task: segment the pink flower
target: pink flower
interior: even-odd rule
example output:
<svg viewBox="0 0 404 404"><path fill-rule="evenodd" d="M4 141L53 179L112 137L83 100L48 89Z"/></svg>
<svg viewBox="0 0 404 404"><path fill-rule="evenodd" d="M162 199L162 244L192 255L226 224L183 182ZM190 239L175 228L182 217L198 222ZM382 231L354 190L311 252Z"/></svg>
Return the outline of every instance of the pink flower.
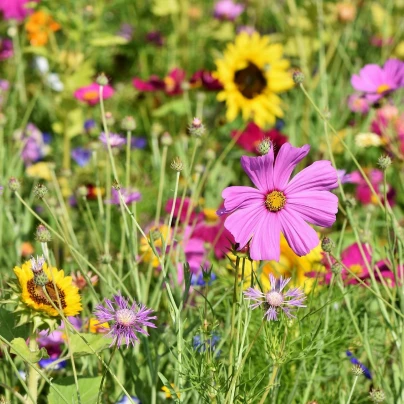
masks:
<svg viewBox="0 0 404 404"><path fill-rule="evenodd" d="M215 4L214 11L214 17L218 19L234 21L244 10L244 5L235 3L231 0L220 0Z"/></svg>
<svg viewBox="0 0 404 404"><path fill-rule="evenodd" d="M126 143L126 139L120 135L115 133L109 133L109 134L108 138L107 136L103 131L99 137L99 139L107 148L108 146L108 139L111 148L120 148Z"/></svg>
<svg viewBox="0 0 404 404"><path fill-rule="evenodd" d="M198 70L198 71L194 73L190 80L191 87L195 88L197 87L201 87L201 86L205 89L209 91L217 91L222 89L223 87L221 83L217 79L213 77L211 72L206 70Z"/></svg>
<svg viewBox="0 0 404 404"><path fill-rule="evenodd" d="M174 68L164 79L160 79L157 75L153 75L147 80L142 80L136 77L133 79L133 83L134 87L140 91L145 92L165 91L166 94L171 96L176 95L182 94L182 84L185 79L185 71L179 68Z"/></svg>
<svg viewBox="0 0 404 404"><path fill-rule="evenodd" d="M368 113L370 108L370 106L369 102L366 98L362 96L357 94L354 94L348 97L348 106L351 111L356 113L360 113L364 115Z"/></svg>
<svg viewBox="0 0 404 404"><path fill-rule="evenodd" d="M130 189L126 188L121 188L120 190L122 197L123 200L126 205L128 205L134 202L140 201L142 197L141 193L135 190ZM110 203L116 205L120 205L120 200L119 193L116 189L112 188L111 193L111 200L107 201L107 203Z"/></svg>
<svg viewBox="0 0 404 404"><path fill-rule="evenodd" d="M287 136L283 134L276 129L271 129L267 131L262 130L260 127L253 122L250 122L239 137L235 143L248 152L258 154L257 148L261 141L266 138L269 138L272 142L274 146L274 152L276 157L277 152L282 145L287 142ZM232 139L238 136L238 131L235 130L231 132Z"/></svg>
<svg viewBox="0 0 404 404"><path fill-rule="evenodd" d="M0 36L0 61L2 61L12 57L14 53L12 41L10 39L2 38Z"/></svg>
<svg viewBox="0 0 404 404"><path fill-rule="evenodd" d="M31 3L31 0L1 0L0 5L0 10L3 14L3 18L6 20L14 19L20 22L28 15L32 13L32 9L28 8L28 3ZM37 2L40 0L33 0Z"/></svg>
<svg viewBox="0 0 404 404"><path fill-rule="evenodd" d="M242 186L234 186L226 188L222 193L224 200L224 209L217 214L231 214L225 221L225 225L242 249L251 239L250 248L250 257L255 260L280 260L280 233L282 232L293 251L299 256L305 255L318 245L319 239L315 230L305 222L328 228L334 223L338 209L338 197L328 191L337 187L337 173L329 161L324 160L318 161L306 168L290 180L291 173L297 165L308 153L310 149L309 144L297 149L286 142L280 149L275 162L273 147L267 155L256 157L241 157L241 164L244 170L257 188Z"/></svg>
<svg viewBox="0 0 404 404"><path fill-rule="evenodd" d="M362 68L359 75L353 75L351 79L351 84L355 90L364 93L367 100L373 103L378 101L387 94L403 86L404 84L404 63L396 59L388 59L384 65L383 68L375 64L369 64Z"/></svg>
<svg viewBox="0 0 404 404"><path fill-rule="evenodd" d="M187 217L188 211L190 204L190 199L185 197L181 208L181 204L182 198L176 198L175 203L173 214L174 219L177 219L179 217L181 222L185 222ZM195 212L195 210L192 210L189 215L189 224L193 224L195 220L199 222L202 218L201 214ZM169 214L171 213L172 207L174 203L174 199L169 199L166 204L165 211Z"/></svg>
<svg viewBox="0 0 404 404"><path fill-rule="evenodd" d="M96 83L92 83L92 84L82 87L76 90L74 94L74 97L79 100L87 103L88 105L93 106L99 103L99 90L100 86ZM111 86L107 85L103 89L103 99L109 99L114 94L114 90Z"/></svg>

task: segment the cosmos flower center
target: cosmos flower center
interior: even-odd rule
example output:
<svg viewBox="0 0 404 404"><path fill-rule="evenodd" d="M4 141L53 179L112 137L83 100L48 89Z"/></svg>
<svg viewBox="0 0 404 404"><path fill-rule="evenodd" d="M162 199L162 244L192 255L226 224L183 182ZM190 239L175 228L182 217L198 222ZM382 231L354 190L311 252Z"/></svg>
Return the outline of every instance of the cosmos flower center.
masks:
<svg viewBox="0 0 404 404"><path fill-rule="evenodd" d="M172 77L168 76L164 78L165 88L166 86L166 91L168 91L169 92L174 90L175 88L176 83L174 79Z"/></svg>
<svg viewBox="0 0 404 404"><path fill-rule="evenodd" d="M127 309L121 309L116 312L116 319L119 324L123 326L132 326L136 321L136 315L133 310Z"/></svg>
<svg viewBox="0 0 404 404"><path fill-rule="evenodd" d="M380 85L379 85L377 89L377 93L380 94L384 93L384 92L389 90L392 88L388 85L386 84L382 84Z"/></svg>
<svg viewBox="0 0 404 404"><path fill-rule="evenodd" d="M268 194L267 195L265 199L265 205L269 211L274 212L276 212L280 210L284 207L286 202L286 198L283 192L279 191L273 191Z"/></svg>
<svg viewBox="0 0 404 404"><path fill-rule="evenodd" d="M234 77L234 81L238 89L243 96L248 99L252 99L263 92L267 85L267 82L265 77L263 71L254 64L249 61L246 68L236 71Z"/></svg>
<svg viewBox="0 0 404 404"><path fill-rule="evenodd" d="M360 274L362 271L362 266L358 264L354 264L350 266L349 267L350 271L354 273L355 274Z"/></svg>
<svg viewBox="0 0 404 404"><path fill-rule="evenodd" d="M84 93L83 98L86 101L90 101L97 100L99 95L98 91L94 90L89 90Z"/></svg>
<svg viewBox="0 0 404 404"><path fill-rule="evenodd" d="M279 306L284 302L284 298L282 294L279 292L275 291L271 291L267 293L266 298L268 304L272 306L278 307Z"/></svg>
<svg viewBox="0 0 404 404"><path fill-rule="evenodd" d="M204 217L207 222L213 223L218 221L218 215L216 214L216 210L211 208L204 208L203 211Z"/></svg>

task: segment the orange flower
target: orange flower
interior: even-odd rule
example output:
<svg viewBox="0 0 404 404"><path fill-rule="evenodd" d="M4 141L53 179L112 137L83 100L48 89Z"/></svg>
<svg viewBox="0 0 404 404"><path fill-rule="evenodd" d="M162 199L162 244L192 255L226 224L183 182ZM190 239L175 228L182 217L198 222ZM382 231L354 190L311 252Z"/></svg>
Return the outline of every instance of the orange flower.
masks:
<svg viewBox="0 0 404 404"><path fill-rule="evenodd" d="M49 36L51 32L57 31L62 27L58 23L54 21L50 15L43 11L37 11L30 16L26 24L26 30L30 41L33 46L41 46L45 45L48 41Z"/></svg>

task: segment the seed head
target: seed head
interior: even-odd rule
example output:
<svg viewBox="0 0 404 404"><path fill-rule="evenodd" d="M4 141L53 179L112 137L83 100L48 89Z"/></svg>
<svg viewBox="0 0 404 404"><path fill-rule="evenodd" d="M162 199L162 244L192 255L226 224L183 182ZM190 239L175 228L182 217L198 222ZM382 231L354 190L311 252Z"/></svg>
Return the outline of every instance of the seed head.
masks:
<svg viewBox="0 0 404 404"><path fill-rule="evenodd" d="M183 170L183 163L179 157L177 155L172 161L170 165L171 169L173 169L175 171L179 172Z"/></svg>
<svg viewBox="0 0 404 404"><path fill-rule="evenodd" d="M351 369L352 373L356 376L359 376L363 374L364 372L363 368L358 364L354 364L356 365L353 365Z"/></svg>
<svg viewBox="0 0 404 404"><path fill-rule="evenodd" d="M190 127L189 125L189 130L190 134L197 137L202 137L205 132L205 127L202 123L201 119L195 117L192 121Z"/></svg>
<svg viewBox="0 0 404 404"><path fill-rule="evenodd" d="M96 80L97 84L101 85L99 86L104 86L108 85L109 81L107 75L106 77L105 73L101 73L97 76Z"/></svg>
<svg viewBox="0 0 404 404"><path fill-rule="evenodd" d="M15 192L19 190L21 186L21 184L19 180L14 177L11 177L9 180L8 184L9 188L12 192Z"/></svg>
<svg viewBox="0 0 404 404"><path fill-rule="evenodd" d="M127 116L122 120L121 125L122 129L128 131L132 131L136 129L136 123L135 119L131 116Z"/></svg>
<svg viewBox="0 0 404 404"><path fill-rule="evenodd" d="M331 268L332 273L336 274L334 275L339 275L341 272L343 267L342 266L340 263L334 263Z"/></svg>
<svg viewBox="0 0 404 404"><path fill-rule="evenodd" d="M379 167L384 171L390 166L392 162L391 158L387 155L383 155L379 157L378 162Z"/></svg>
<svg viewBox="0 0 404 404"><path fill-rule="evenodd" d="M324 252L330 253L335 248L335 244L333 240L327 237L324 237L321 244L321 247Z"/></svg>
<svg viewBox="0 0 404 404"><path fill-rule="evenodd" d="M266 138L264 138L259 144L257 147L257 151L262 155L267 155L270 150L272 146L272 143L270 139Z"/></svg>
<svg viewBox="0 0 404 404"><path fill-rule="evenodd" d="M47 243L51 241L52 239L51 233L50 232L44 225L40 224L37 228L35 234L35 239L40 242L43 243Z"/></svg>
<svg viewBox="0 0 404 404"><path fill-rule="evenodd" d="M42 199L45 197L48 192L48 190L46 186L42 184L38 184L34 186L33 192L36 198Z"/></svg>
<svg viewBox="0 0 404 404"><path fill-rule="evenodd" d="M293 76L292 76L294 83L298 85L303 83L305 78L304 74L300 71L297 70L293 72Z"/></svg>
<svg viewBox="0 0 404 404"><path fill-rule="evenodd" d="M385 393L380 389L372 389L372 391L370 393L370 400L374 402L375 403L383 403L381 402L385 401Z"/></svg>
<svg viewBox="0 0 404 404"><path fill-rule="evenodd" d="M172 145L173 141L171 136L168 132L164 132L161 138L161 144L164 146L168 146Z"/></svg>

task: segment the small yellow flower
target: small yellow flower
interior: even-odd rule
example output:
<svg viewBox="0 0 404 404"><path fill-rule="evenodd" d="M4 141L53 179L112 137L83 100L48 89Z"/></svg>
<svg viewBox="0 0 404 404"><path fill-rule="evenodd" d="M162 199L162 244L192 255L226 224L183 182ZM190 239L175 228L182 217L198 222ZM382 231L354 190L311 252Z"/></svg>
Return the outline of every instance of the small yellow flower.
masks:
<svg viewBox="0 0 404 404"><path fill-rule="evenodd" d="M95 318L90 318L87 326L90 333L103 333L108 332L104 329L109 329L109 325L107 322L103 323L99 323L99 321Z"/></svg>
<svg viewBox="0 0 404 404"><path fill-rule="evenodd" d="M152 266L155 268L158 268L160 264L159 258L155 255L152 249L149 244L149 239L146 239L143 237L140 242L140 248L141 258L143 262L148 263L152 262ZM167 237L171 235L171 230L167 225L162 225L157 228L151 229L151 235L155 234L157 236L153 239L155 248L159 251L163 247L162 242L162 238L167 241Z"/></svg>
<svg viewBox="0 0 404 404"><path fill-rule="evenodd" d="M162 387L162 391L164 391L166 396L166 398L173 398L168 387L164 386ZM171 386L175 392L175 385L171 383ZM180 398L181 396L179 392L176 392L177 397Z"/></svg>
<svg viewBox="0 0 404 404"><path fill-rule="evenodd" d="M381 137L374 133L369 132L371 133L361 133L356 135L355 140L356 145L361 148L365 148L373 146L377 147L382 145L382 141Z"/></svg>
<svg viewBox="0 0 404 404"><path fill-rule="evenodd" d="M29 177L33 177L41 179L48 181L51 181L52 178L51 173L51 167L50 163L44 162L41 162L34 164L26 168L26 173Z"/></svg>
<svg viewBox="0 0 404 404"><path fill-rule="evenodd" d="M45 286L47 293L52 300L54 305L57 307L59 306L59 298L65 316L73 316L78 314L82 309L80 296L77 288L72 285L72 277L64 275L64 271L54 267L48 268L46 262L41 269L47 276L49 280ZM49 301L41 286L36 285L34 281L34 275L31 268L31 261L27 261L20 267L15 266L14 272L18 278L21 289L21 299L26 305L35 310L44 312L51 316L58 316L58 312ZM56 291L54 285L56 285Z"/></svg>

